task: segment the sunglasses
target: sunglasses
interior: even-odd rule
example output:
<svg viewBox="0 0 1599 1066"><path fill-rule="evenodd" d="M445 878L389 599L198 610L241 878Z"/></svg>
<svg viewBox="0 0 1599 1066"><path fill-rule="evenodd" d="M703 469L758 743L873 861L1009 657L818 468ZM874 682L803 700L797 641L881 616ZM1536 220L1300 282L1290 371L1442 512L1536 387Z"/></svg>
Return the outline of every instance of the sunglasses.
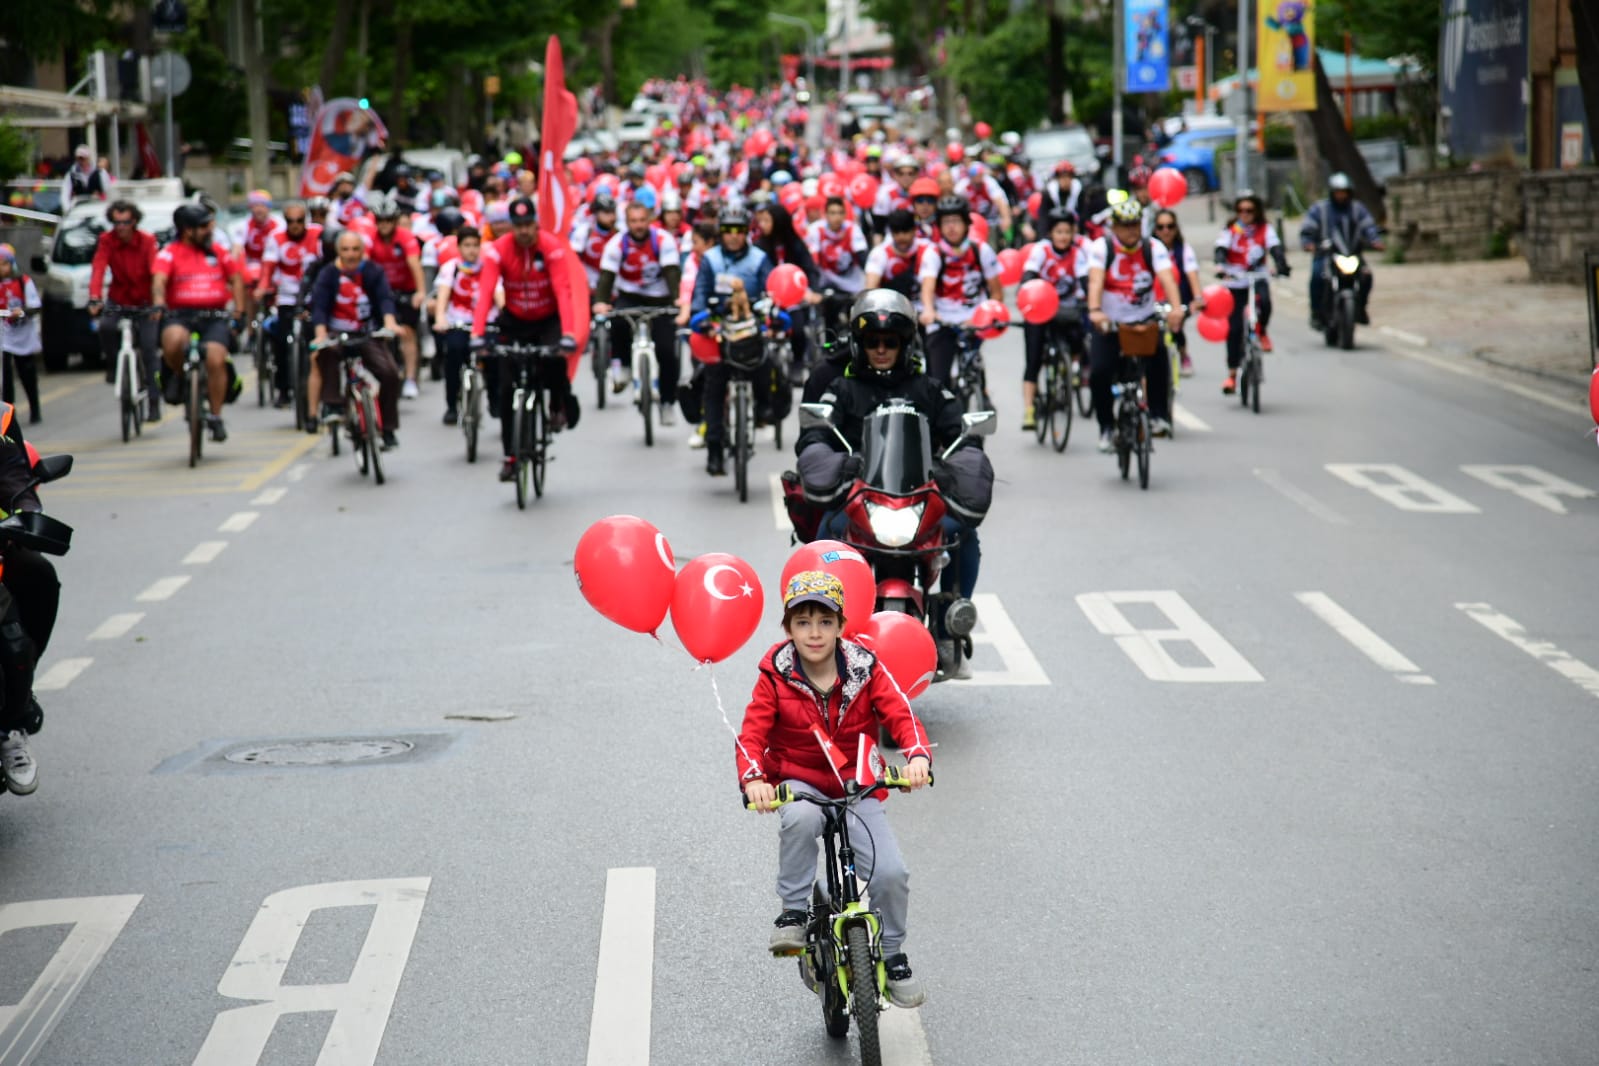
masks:
<svg viewBox="0 0 1599 1066"><path fill-rule="evenodd" d="M1251 206L1240 206L1236 209L1238 214L1256 214L1256 209Z"/></svg>
<svg viewBox="0 0 1599 1066"><path fill-rule="evenodd" d="M1167 224L1157 223L1153 228L1158 231L1164 230L1167 231L1175 231L1177 227L1173 224Z"/></svg>
<svg viewBox="0 0 1599 1066"><path fill-rule="evenodd" d="M900 349L901 345L900 339L896 336L890 335L876 335L863 340L863 348L868 351L881 350L891 350L896 351Z"/></svg>
<svg viewBox="0 0 1599 1066"><path fill-rule="evenodd" d="M745 234L748 230L748 226L736 225L720 227L723 234Z"/></svg>
<svg viewBox="0 0 1599 1066"><path fill-rule="evenodd" d="M920 204L936 204L938 198L932 197L922 197L920 196L913 199L913 203Z"/></svg>
<svg viewBox="0 0 1599 1066"><path fill-rule="evenodd" d="M135 221L131 217L113 220L113 225L117 227L131 227L135 225Z"/></svg>
<svg viewBox="0 0 1599 1066"><path fill-rule="evenodd" d="M303 225L306 221L306 217L285 217L284 221L286 225Z"/></svg>

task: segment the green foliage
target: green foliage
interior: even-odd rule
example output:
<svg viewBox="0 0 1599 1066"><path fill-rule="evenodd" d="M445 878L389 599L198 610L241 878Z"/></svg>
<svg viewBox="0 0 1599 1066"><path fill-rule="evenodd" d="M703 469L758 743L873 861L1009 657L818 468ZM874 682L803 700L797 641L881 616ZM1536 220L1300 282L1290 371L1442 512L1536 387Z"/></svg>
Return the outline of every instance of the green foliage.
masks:
<svg viewBox="0 0 1599 1066"><path fill-rule="evenodd" d="M1042 12L1035 7L1006 19L988 35L961 38L950 41L949 73L966 96L973 116L980 116L999 129L1021 129L1034 125L1047 113L1049 103L1046 82L1041 72L1046 61L1047 26Z"/></svg>
<svg viewBox="0 0 1599 1066"><path fill-rule="evenodd" d="M32 139L22 130L0 117L0 184L21 175L25 175L30 171L35 147Z"/></svg>
<svg viewBox="0 0 1599 1066"><path fill-rule="evenodd" d="M1429 76L1435 68L1440 30L1441 4L1426 2L1396 2L1392 0L1319 0L1315 15L1318 38L1326 47L1335 47L1345 32L1351 33L1356 53L1370 57L1412 56Z"/></svg>
<svg viewBox="0 0 1599 1066"><path fill-rule="evenodd" d="M17 45L30 57L36 59L53 59L64 48L84 49L100 42L110 30L109 12L112 6L110 0L48 0L34 3L21 2L7 3L0 35L9 43Z"/></svg>
<svg viewBox="0 0 1599 1066"><path fill-rule="evenodd" d="M192 73L191 88L173 100L174 115L184 141L200 145L218 155L224 153L234 137L243 135L247 129L247 106L243 71L230 65L225 54L212 44L206 32L206 12L200 5L192 5L190 29L170 45L188 60Z"/></svg>

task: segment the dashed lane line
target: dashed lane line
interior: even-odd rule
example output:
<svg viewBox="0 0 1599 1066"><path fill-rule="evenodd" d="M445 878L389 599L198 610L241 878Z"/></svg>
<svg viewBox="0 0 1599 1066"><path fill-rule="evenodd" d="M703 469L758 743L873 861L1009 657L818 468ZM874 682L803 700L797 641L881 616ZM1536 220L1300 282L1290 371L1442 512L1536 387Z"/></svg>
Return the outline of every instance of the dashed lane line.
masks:
<svg viewBox="0 0 1599 1066"><path fill-rule="evenodd" d="M143 612L118 613L109 617L86 638L91 641L110 640L117 639L125 635L145 616Z"/></svg>
<svg viewBox="0 0 1599 1066"><path fill-rule="evenodd" d="M254 506L268 506L278 502L287 494L287 488L280 486L276 486L265 489L249 502Z"/></svg>
<svg viewBox="0 0 1599 1066"><path fill-rule="evenodd" d="M1337 511L1324 504L1309 493L1288 481L1274 468L1256 468L1252 471L1258 479L1278 493L1319 519L1334 525L1349 525L1349 520Z"/></svg>
<svg viewBox="0 0 1599 1066"><path fill-rule="evenodd" d="M33 686L35 691L42 692L63 690L86 669L94 660L90 657L79 657L60 660L54 663L43 675L36 677Z"/></svg>
<svg viewBox="0 0 1599 1066"><path fill-rule="evenodd" d="M229 516L218 528L218 532L231 533L243 532L248 529L259 516L259 512L247 511L241 511Z"/></svg>
<svg viewBox="0 0 1599 1066"><path fill-rule="evenodd" d="M1173 402L1172 407L1172 416L1175 423L1183 429L1195 432L1209 432L1213 429L1208 423L1182 405Z"/></svg>
<svg viewBox="0 0 1599 1066"><path fill-rule="evenodd" d="M1401 682L1418 685L1434 685L1434 679L1422 673L1419 667L1372 630L1363 624L1324 592L1310 591L1296 594L1296 599L1330 626L1337 633L1378 666L1394 675Z"/></svg>
<svg viewBox="0 0 1599 1066"><path fill-rule="evenodd" d="M652 867L608 869L586 1066L648 1066L650 1056L656 892L656 870Z"/></svg>
<svg viewBox="0 0 1599 1066"><path fill-rule="evenodd" d="M138 602L158 602L168 600L179 590L191 580L189 575L168 576L157 580L135 597Z"/></svg>
<svg viewBox="0 0 1599 1066"><path fill-rule="evenodd" d="M207 564L215 560L228 546L228 541L204 541L199 544L188 553L182 561L184 565L200 565Z"/></svg>
<svg viewBox="0 0 1599 1066"><path fill-rule="evenodd" d="M1599 698L1599 671L1550 642L1530 638L1521 624L1498 611L1489 603L1456 603L1456 607L1485 628L1544 664L1595 698Z"/></svg>

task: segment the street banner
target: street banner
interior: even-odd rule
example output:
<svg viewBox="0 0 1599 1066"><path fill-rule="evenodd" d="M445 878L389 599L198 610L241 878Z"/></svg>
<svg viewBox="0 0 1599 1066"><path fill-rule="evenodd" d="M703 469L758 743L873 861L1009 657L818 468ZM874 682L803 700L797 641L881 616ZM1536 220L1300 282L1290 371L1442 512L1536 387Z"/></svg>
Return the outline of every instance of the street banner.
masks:
<svg viewBox="0 0 1599 1066"><path fill-rule="evenodd" d="M1438 63L1439 102L1446 115L1447 140L1453 159L1461 164L1505 153L1524 158L1526 152L1527 102L1523 92L1528 70L1528 30L1529 4L1524 0L1448 0L1443 12Z"/></svg>
<svg viewBox="0 0 1599 1066"><path fill-rule="evenodd" d="M1125 92L1167 92L1170 87L1169 17L1166 0L1125 0Z"/></svg>
<svg viewBox="0 0 1599 1066"><path fill-rule="evenodd" d="M324 196L331 191L334 177L342 171L354 172L369 150L381 147L386 141L387 131L375 111L361 108L357 99L345 97L330 100L320 106L313 121L311 138L302 170L300 193L301 197Z"/></svg>
<svg viewBox="0 0 1599 1066"><path fill-rule="evenodd" d="M579 113L576 97L566 88L563 55L559 38L552 34L547 42L539 166L537 215L542 229L564 240L570 229L576 203L566 179L564 154L577 128ZM579 256L567 256L571 289L576 305L577 352L568 355L568 378L574 380L587 342L590 320L587 275Z"/></svg>
<svg viewBox="0 0 1599 1066"><path fill-rule="evenodd" d="M1317 108L1317 91L1314 73L1314 0L1258 0L1257 55L1258 81L1255 103L1260 112L1313 110Z"/></svg>

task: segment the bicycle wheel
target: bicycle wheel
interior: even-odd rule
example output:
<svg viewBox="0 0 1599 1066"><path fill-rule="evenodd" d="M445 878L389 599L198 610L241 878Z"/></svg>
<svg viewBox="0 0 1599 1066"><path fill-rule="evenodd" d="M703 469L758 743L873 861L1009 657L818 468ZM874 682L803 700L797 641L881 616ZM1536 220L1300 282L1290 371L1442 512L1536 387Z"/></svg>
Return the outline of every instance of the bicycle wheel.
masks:
<svg viewBox="0 0 1599 1066"><path fill-rule="evenodd" d="M1150 419L1146 411L1140 411L1137 418L1136 432L1138 477L1141 490L1147 490L1149 482L1150 458L1152 449Z"/></svg>
<svg viewBox="0 0 1599 1066"><path fill-rule="evenodd" d="M476 375L471 368L463 369L463 378L461 390L462 400L461 426L466 439L466 458L469 463L475 463L477 457L479 424L481 409L481 397Z"/></svg>
<svg viewBox="0 0 1599 1066"><path fill-rule="evenodd" d="M1086 418L1092 414L1093 406L1092 392L1089 381L1089 372L1087 366L1080 363L1080 367L1072 383L1072 390L1075 394L1077 413Z"/></svg>
<svg viewBox="0 0 1599 1066"><path fill-rule="evenodd" d="M514 482L518 510L526 510L532 472L532 447L530 429L531 413L527 408L525 391L518 389L513 396L513 415L512 438L515 445L515 473Z"/></svg>
<svg viewBox="0 0 1599 1066"><path fill-rule="evenodd" d="M551 432L547 413L545 392L541 389L534 394L531 431L532 449L532 479L535 496L541 498L544 492L549 454Z"/></svg>
<svg viewBox="0 0 1599 1066"><path fill-rule="evenodd" d="M638 390L638 402L644 425L644 439L646 446L653 446L654 436L654 397L651 365L654 359L646 360L642 370Z"/></svg>
<svg viewBox="0 0 1599 1066"><path fill-rule="evenodd" d="M1035 435L1038 443L1042 444L1050 437L1052 430L1051 423L1053 416L1053 399L1055 391L1056 369L1052 359L1052 353L1046 351L1040 380L1036 386L1033 408L1035 424Z"/></svg>
<svg viewBox="0 0 1599 1066"><path fill-rule="evenodd" d="M360 472L364 477L370 472L370 452L368 446L374 435L374 428L371 422L367 421L365 411L356 397L352 395L346 400L346 424L352 428L352 451Z"/></svg>
<svg viewBox="0 0 1599 1066"><path fill-rule="evenodd" d="M848 1001L838 982L836 950L832 939L831 924L832 913L824 899L819 885L813 885L811 909L813 953L800 958L800 966L814 965L814 978L818 986L825 1030L831 1038L842 1039L847 1035L850 1025Z"/></svg>
<svg viewBox="0 0 1599 1066"><path fill-rule="evenodd" d="M254 325L253 339L254 358L257 380L258 406L265 407L268 399L267 394L271 386L272 376L270 343L267 337L263 322L258 319Z"/></svg>
<svg viewBox="0 0 1599 1066"><path fill-rule="evenodd" d="M383 485L385 478L381 463L381 430L375 409L374 399L370 391L363 391L361 400L363 421L367 429L365 436L365 444L375 485Z"/></svg>
<svg viewBox="0 0 1599 1066"><path fill-rule="evenodd" d="M188 376L188 404L190 447L189 464L191 468L197 464L201 456L205 421L204 414L207 409L203 375L198 366L190 369Z"/></svg>
<svg viewBox="0 0 1599 1066"><path fill-rule="evenodd" d="M849 960L850 1005L857 1031L862 1066L880 1066L881 1060L878 1026L880 1008L875 966L871 953L868 931L863 924L849 926L845 935Z"/></svg>
<svg viewBox="0 0 1599 1066"><path fill-rule="evenodd" d="M1118 414L1117 427L1115 434L1115 447L1120 475L1123 480L1129 479L1134 434L1136 431L1135 416L1124 407Z"/></svg>
<svg viewBox="0 0 1599 1066"><path fill-rule="evenodd" d="M119 360L121 364L119 398L122 439L124 443L128 443L132 434L137 431L139 422L138 406L134 396L134 386L129 371L129 361L123 354L119 354Z"/></svg>
<svg viewBox="0 0 1599 1066"><path fill-rule="evenodd" d="M1261 360L1257 357L1251 364L1249 374L1250 380L1250 400L1252 412L1256 414L1260 414L1261 368Z"/></svg>
<svg viewBox="0 0 1599 1066"><path fill-rule="evenodd" d="M592 367L596 382L596 409L604 409L609 388L607 378L609 363L609 328L604 328L594 331L592 346Z"/></svg>
<svg viewBox="0 0 1599 1066"><path fill-rule="evenodd" d="M1246 350L1243 362L1238 371L1238 393L1241 406L1248 407L1253 364L1256 357L1252 351Z"/></svg>
<svg viewBox="0 0 1599 1066"><path fill-rule="evenodd" d="M303 332L296 328L293 339L291 357L294 361L293 388L293 402L295 413L295 425L297 430L304 430L314 416L306 394L310 358Z"/></svg>
<svg viewBox="0 0 1599 1066"><path fill-rule="evenodd" d="M735 393L734 459L736 488L740 502L748 502L748 468L750 435L748 388L737 387Z"/></svg>
<svg viewBox="0 0 1599 1066"><path fill-rule="evenodd" d="M1067 371L1058 366L1052 380L1053 392L1050 403L1051 411L1050 433L1052 446L1057 453L1063 452L1067 446L1075 415L1071 398L1064 386L1064 376Z"/></svg>

